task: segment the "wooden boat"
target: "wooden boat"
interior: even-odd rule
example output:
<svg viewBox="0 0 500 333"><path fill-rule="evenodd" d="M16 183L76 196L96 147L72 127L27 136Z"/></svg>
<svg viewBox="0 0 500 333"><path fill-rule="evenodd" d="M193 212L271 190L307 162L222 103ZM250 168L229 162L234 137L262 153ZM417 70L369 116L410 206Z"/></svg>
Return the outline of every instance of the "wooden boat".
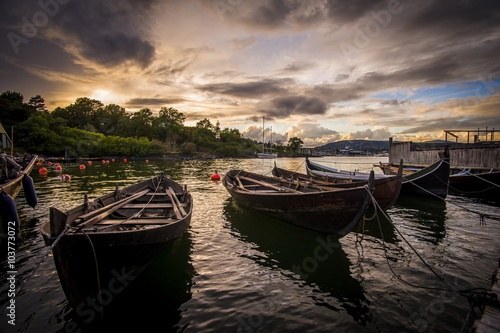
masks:
<svg viewBox="0 0 500 333"><path fill-rule="evenodd" d="M90 202L86 199L84 203L65 212L53 207L50 208L50 221L43 226L41 232L46 244L53 246L54 259L61 284L69 302L77 311L95 304L95 312L101 312L103 306L109 304L114 296L123 289L161 252L187 229L190 223L193 207L193 200L186 188L161 174L161 175L121 189L117 187L115 191Z"/></svg>
<svg viewBox="0 0 500 333"><path fill-rule="evenodd" d="M500 197L500 170L491 170L469 169L467 170L461 170L461 172L453 173L453 170L449 178L449 185L450 191L454 194L470 196L480 197L494 201L498 201Z"/></svg>
<svg viewBox="0 0 500 333"><path fill-rule="evenodd" d="M287 181L298 181L323 187L346 188L351 188L369 184L367 179L354 182L348 179L336 178L332 178L303 174L279 168L275 165L272 171L274 177ZM386 210L394 204L399 196L402 180L403 161L401 161L398 174L392 176L376 179L374 182L374 190L373 195L380 207L384 210Z"/></svg>
<svg viewBox="0 0 500 333"><path fill-rule="evenodd" d="M403 174L400 194L409 195L422 195L442 198L446 198L448 192L449 172L450 168L449 161L449 157L444 157L435 163L420 170L409 173ZM326 176L334 178L339 178L350 179L356 181L367 179L367 173L353 172L337 170L338 172L328 172L332 169L306 160L306 168L308 173L315 175ZM396 174L398 166L386 164L378 165L384 171L384 175L378 175L382 178Z"/></svg>
<svg viewBox="0 0 500 333"><path fill-rule="evenodd" d="M32 178L29 176L37 160L37 155L26 155L22 158L17 159L2 152L0 155L0 216L1 224L5 232L10 231L12 227L17 231L20 224L14 199L19 193L23 186L26 201L33 209L37 204L37 196Z"/></svg>
<svg viewBox="0 0 500 333"><path fill-rule="evenodd" d="M21 189L22 185L22 181L25 176L29 176L37 160L38 156L36 155L26 155L21 159L16 159L2 152L0 155L0 186L1 190L7 193L13 198L17 196Z"/></svg>
<svg viewBox="0 0 500 333"><path fill-rule="evenodd" d="M404 174L402 183L401 194L407 194L414 195L412 194L438 197L443 199L447 197L448 191L450 175L450 170L449 157L446 156L433 164L419 170ZM394 174L394 166L389 164L384 165L380 164L379 167L383 170L384 174Z"/></svg>
<svg viewBox="0 0 500 333"><path fill-rule="evenodd" d="M238 203L280 220L302 227L338 237L343 237L353 229L362 217L370 202L374 181L372 175L368 184L348 189L323 189L299 183L295 184L277 179L240 170L231 170L223 177L223 184L231 195Z"/></svg>

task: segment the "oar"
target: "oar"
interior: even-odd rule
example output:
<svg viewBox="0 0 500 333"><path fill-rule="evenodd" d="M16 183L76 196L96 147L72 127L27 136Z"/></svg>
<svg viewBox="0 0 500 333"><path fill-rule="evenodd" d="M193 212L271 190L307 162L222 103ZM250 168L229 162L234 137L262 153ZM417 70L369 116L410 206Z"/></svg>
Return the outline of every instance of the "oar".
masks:
<svg viewBox="0 0 500 333"><path fill-rule="evenodd" d="M174 200L170 191L168 190L166 190L166 194L169 196L172 203L174 214L175 212L176 217L178 220L182 219L182 216L177 206L177 204L175 200Z"/></svg>
<svg viewBox="0 0 500 333"><path fill-rule="evenodd" d="M187 214L182 206L179 201L177 197L175 192L172 187L169 187L168 190L172 195L172 196L175 201L182 216L186 216Z"/></svg>
<svg viewBox="0 0 500 333"><path fill-rule="evenodd" d="M290 188L279 186L273 185L269 183L262 181L243 176L240 176L238 177L244 180L250 181L263 186L272 188L276 190L290 192L294 193L303 194L303 192L295 190Z"/></svg>
<svg viewBox="0 0 500 333"><path fill-rule="evenodd" d="M121 200L120 204L117 204L100 214L86 221L81 225L78 227L78 231L84 228L87 228L92 226L104 218L108 216L123 206L136 199L146 194L149 190L145 190L140 192L139 192L127 198Z"/></svg>

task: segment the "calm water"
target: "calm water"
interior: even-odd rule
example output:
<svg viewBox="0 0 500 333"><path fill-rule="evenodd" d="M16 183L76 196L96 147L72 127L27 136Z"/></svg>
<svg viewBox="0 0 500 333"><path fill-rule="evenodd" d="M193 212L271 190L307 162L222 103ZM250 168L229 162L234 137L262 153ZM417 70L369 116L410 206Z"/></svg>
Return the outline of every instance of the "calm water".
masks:
<svg viewBox="0 0 500 333"><path fill-rule="evenodd" d="M63 172L72 175L71 183L61 183L52 168L45 178L35 169L32 174L40 203L35 210L26 205L22 193L16 199L21 222L21 231L16 240L16 284L26 278L47 251L40 234L40 226L48 221L48 210L51 205L66 209L82 202L85 192L92 199L113 190L116 184L126 186L164 171L167 176L188 186L194 198L195 208L190 228L120 295L114 296L111 308L104 310L104 321L91 320L88 325L70 308L60 285L52 256L47 257L15 298L15 326L9 325L5 311L0 318L0 332L78 332L147 330L160 327L162 331L211 332L456 332L460 330L468 311L467 298L451 291L428 289L446 287L417 256L398 232L402 234L432 269L457 290L480 287L488 288L500 254L500 221L488 218L485 225L480 225L478 216L462 208L500 216L499 207L460 197L449 196L446 201L402 198L387 212L396 227L380 215L379 223L372 210L366 213L367 221L339 241L266 217L236 204L220 182L210 182L210 175L216 170L222 175L230 169L244 169L269 175L275 160L243 159L228 159L211 161L174 161L166 160L95 163L82 172L77 164L62 164ZM325 157L312 160L337 168L371 170L373 163L386 162L386 158L345 158ZM8 301L7 261L3 255L0 272L0 303ZM279 167L305 172L302 158L281 158L276 160ZM405 282L395 277L390 268Z"/></svg>

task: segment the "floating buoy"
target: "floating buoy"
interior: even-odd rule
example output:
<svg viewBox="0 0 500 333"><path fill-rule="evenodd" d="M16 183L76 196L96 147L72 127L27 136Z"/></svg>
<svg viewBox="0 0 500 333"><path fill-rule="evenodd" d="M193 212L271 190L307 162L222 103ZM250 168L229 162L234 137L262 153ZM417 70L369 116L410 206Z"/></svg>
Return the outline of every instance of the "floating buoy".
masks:
<svg viewBox="0 0 500 333"><path fill-rule="evenodd" d="M78 167L81 169L85 169L85 164L84 166L83 164Z"/></svg>
<svg viewBox="0 0 500 333"><path fill-rule="evenodd" d="M211 180L217 181L220 180L220 176L217 172L216 170L215 175L214 173L211 177Z"/></svg>
<svg viewBox="0 0 500 333"><path fill-rule="evenodd" d="M106 160L106 163L109 164L109 160Z"/></svg>
<svg viewBox="0 0 500 333"><path fill-rule="evenodd" d="M115 159L112 159L112 162L115 162Z"/></svg>
<svg viewBox="0 0 500 333"><path fill-rule="evenodd" d="M66 174L64 174L60 176L60 180L64 182L69 182L71 179L70 175Z"/></svg>
<svg viewBox="0 0 500 333"><path fill-rule="evenodd" d="M106 163L106 161L104 160L102 160L102 163Z"/></svg>
<svg viewBox="0 0 500 333"><path fill-rule="evenodd" d="M19 220L14 200L9 194L2 190L0 193L0 215L2 220L2 224L4 229L6 233L10 230L9 226L10 227L14 226L16 231L19 229Z"/></svg>
<svg viewBox="0 0 500 333"><path fill-rule="evenodd" d="M57 167L61 165L59 163L55 163L54 166Z"/></svg>
<svg viewBox="0 0 500 333"><path fill-rule="evenodd" d="M35 189L33 180L29 175L25 174L22 180L22 184L24 191L24 193L27 204L33 208L37 205L37 197Z"/></svg>
<svg viewBox="0 0 500 333"><path fill-rule="evenodd" d="M146 163L150 162L148 161L150 160L146 160Z"/></svg>
<svg viewBox="0 0 500 333"><path fill-rule="evenodd" d="M38 163L37 161L36 166L41 166L43 164L39 162Z"/></svg>
<svg viewBox="0 0 500 333"><path fill-rule="evenodd" d="M62 171L62 167L60 166L56 166L55 169L57 171Z"/></svg>
<svg viewBox="0 0 500 333"><path fill-rule="evenodd" d="M125 162L127 162L127 159L122 160Z"/></svg>
<svg viewBox="0 0 500 333"><path fill-rule="evenodd" d="M40 174L47 173L47 169L45 168L40 168L39 171Z"/></svg>
<svg viewBox="0 0 500 333"><path fill-rule="evenodd" d="M47 164L50 165L53 163L49 161Z"/></svg>
<svg viewBox="0 0 500 333"><path fill-rule="evenodd" d="M88 161L88 164L91 165L92 163L92 161Z"/></svg>

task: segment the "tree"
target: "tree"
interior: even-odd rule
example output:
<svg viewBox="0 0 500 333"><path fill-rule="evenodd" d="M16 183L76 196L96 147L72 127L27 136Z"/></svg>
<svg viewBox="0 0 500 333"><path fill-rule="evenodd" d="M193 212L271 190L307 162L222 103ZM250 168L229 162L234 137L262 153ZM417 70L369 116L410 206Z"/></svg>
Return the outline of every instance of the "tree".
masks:
<svg viewBox="0 0 500 333"><path fill-rule="evenodd" d="M44 98L41 97L41 95L37 95L35 96L30 98L28 105L30 105L35 111L44 112L48 112L45 105L45 101Z"/></svg>
<svg viewBox="0 0 500 333"><path fill-rule="evenodd" d="M209 119L205 118L204 119L196 123L196 127L198 128L202 128L210 130L212 130L214 129L214 125L212 125Z"/></svg>
<svg viewBox="0 0 500 333"><path fill-rule="evenodd" d="M301 148L302 144L304 143L300 138L296 137L293 137L288 140L288 148L289 148L291 152L295 153L298 152L299 148Z"/></svg>

